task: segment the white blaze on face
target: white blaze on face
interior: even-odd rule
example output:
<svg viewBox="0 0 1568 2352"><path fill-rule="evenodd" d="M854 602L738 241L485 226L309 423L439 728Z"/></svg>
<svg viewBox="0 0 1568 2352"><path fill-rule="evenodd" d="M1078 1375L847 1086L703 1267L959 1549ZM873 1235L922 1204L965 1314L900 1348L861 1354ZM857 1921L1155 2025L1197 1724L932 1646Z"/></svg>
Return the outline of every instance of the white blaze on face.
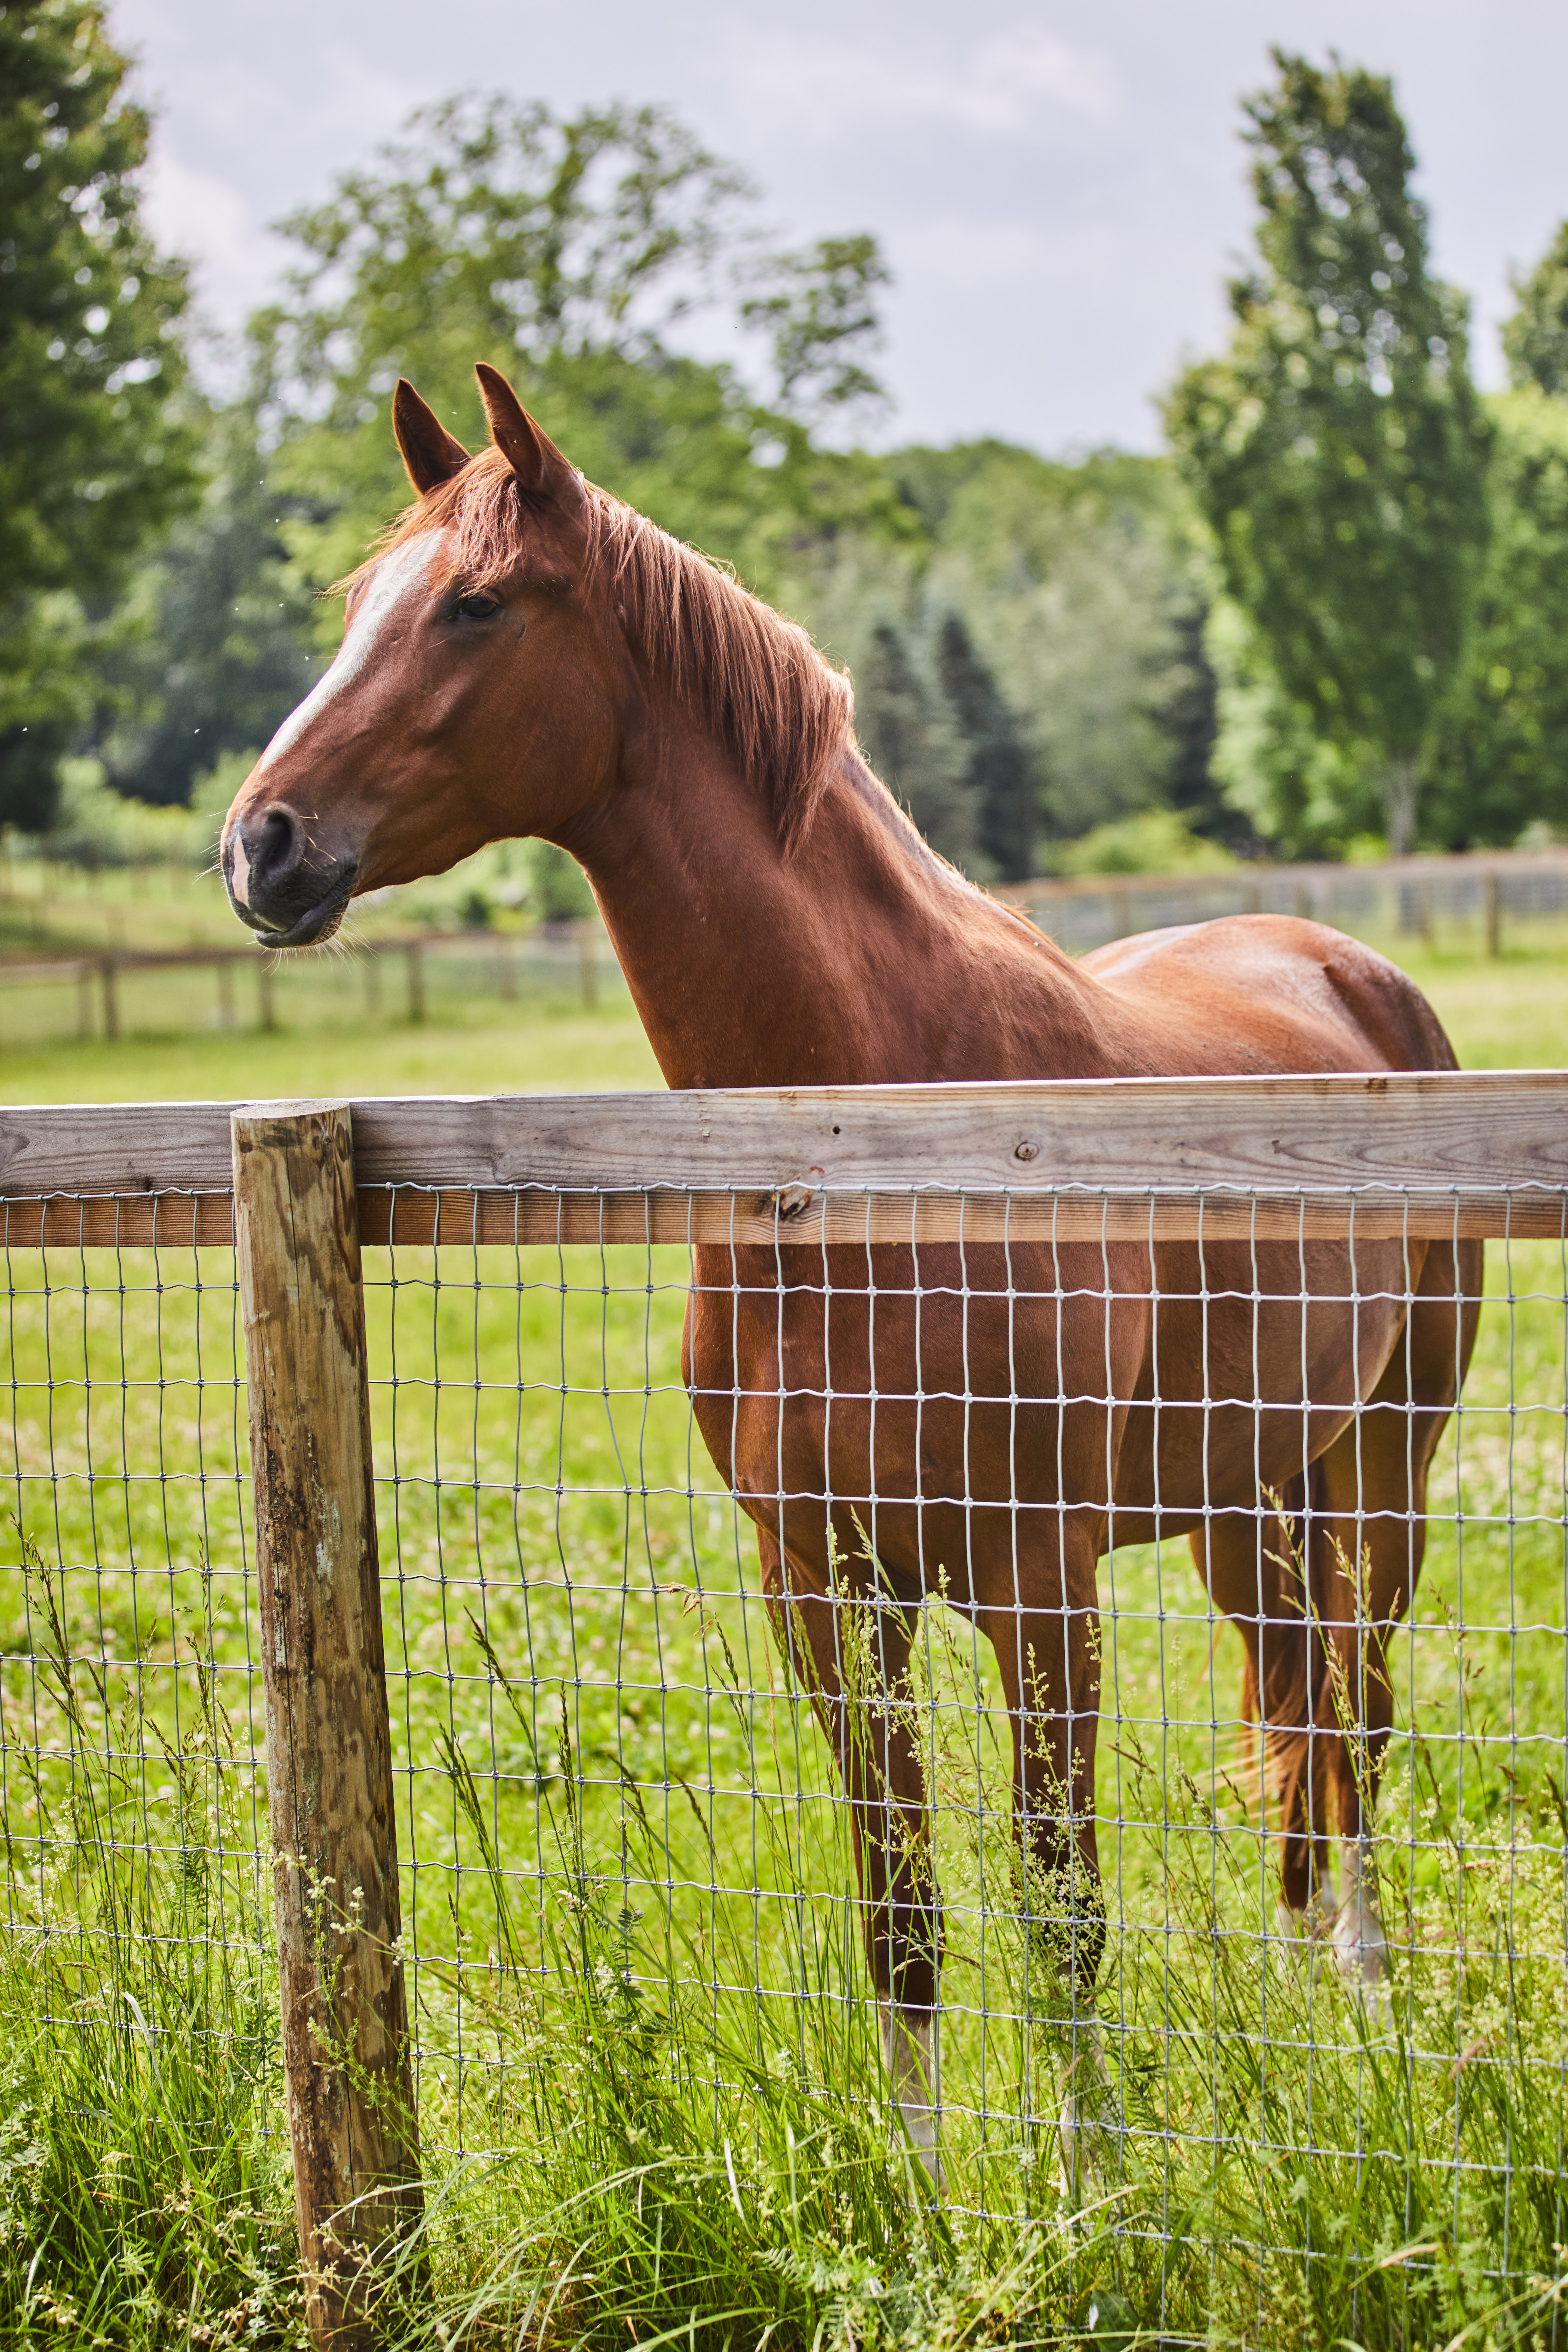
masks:
<svg viewBox="0 0 1568 2352"><path fill-rule="evenodd" d="M257 764L262 770L291 748L323 709L365 667L383 628L406 593L422 582L432 562L441 534L430 531L413 540L381 562L331 665L306 698L280 726ZM237 842L234 857L234 887L243 901L247 863Z"/></svg>

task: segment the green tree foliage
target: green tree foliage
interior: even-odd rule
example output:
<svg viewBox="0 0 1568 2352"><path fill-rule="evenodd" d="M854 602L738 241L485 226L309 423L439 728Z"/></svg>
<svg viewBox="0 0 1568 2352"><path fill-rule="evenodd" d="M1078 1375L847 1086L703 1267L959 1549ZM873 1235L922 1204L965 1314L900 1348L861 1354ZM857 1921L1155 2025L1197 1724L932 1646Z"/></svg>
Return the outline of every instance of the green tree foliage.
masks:
<svg viewBox="0 0 1568 2352"><path fill-rule="evenodd" d="M935 646L935 676L968 755L962 788L972 811L975 845L988 870L1002 881L1020 881L1031 875L1038 812L1027 752L1010 708L977 653L964 621L954 612L942 618Z"/></svg>
<svg viewBox="0 0 1568 2352"><path fill-rule="evenodd" d="M1518 307L1501 331L1512 386L1518 390L1532 383L1550 395L1568 396L1568 223L1565 219L1536 268L1526 278L1512 281Z"/></svg>
<svg viewBox="0 0 1568 2352"><path fill-rule="evenodd" d="M506 367L548 430L588 474L765 586L777 584L779 559L805 531L833 530L890 506L875 465L816 448L804 416L825 407L841 414L878 390L859 356L876 330L870 291L884 275L870 239L835 240L770 264L756 246L745 182L658 109L588 109L568 119L499 98L453 100L418 115L369 170L342 175L327 203L282 225L304 253L281 303L258 316L253 330L261 416L277 444L274 478L313 493L331 482L339 501L329 528L295 541L318 581L347 568L407 492L387 421L396 375L409 374L457 436L475 446L484 431L471 369L478 357ZM781 374L773 404L759 399L736 370L679 353L670 340L697 309L726 301L768 336Z"/></svg>
<svg viewBox="0 0 1568 2352"><path fill-rule="evenodd" d="M46 822L53 795L53 764L83 713L93 637L83 614L111 597L126 563L186 495L188 440L173 403L184 378L178 329L187 293L182 267L157 255L139 218L137 174L147 155L148 117L123 96L127 61L108 39L97 0L14 0L0 12L0 820Z"/></svg>
<svg viewBox="0 0 1568 2352"><path fill-rule="evenodd" d="M886 406L884 389L866 365L864 354L881 339L874 289L890 281L875 237L863 235L824 239L800 252L770 257L763 268L773 283L767 293L748 298L740 308L743 322L768 328L776 387L774 404L784 413L806 424L827 425L843 414Z"/></svg>
<svg viewBox="0 0 1568 2352"><path fill-rule="evenodd" d="M126 600L121 640L103 665L107 694L99 748L110 776L121 790L156 804L186 802L195 779L228 752L261 748L321 672L310 594L288 559L280 497L269 490L248 412L237 408L213 419L206 454L210 470L199 510L177 523L163 549L138 572Z"/></svg>
<svg viewBox="0 0 1568 2352"><path fill-rule="evenodd" d="M1502 396L1493 404L1499 429L1489 476L1492 532L1460 685L1445 718L1432 796L1434 834L1447 847L1511 842L1531 823L1568 829L1568 401L1532 389Z"/></svg>
<svg viewBox="0 0 1568 2352"><path fill-rule="evenodd" d="M1426 212L1410 192L1412 151L1388 81L1334 61L1326 71L1277 51L1278 84L1247 102L1260 268L1231 287L1236 325L1227 354L1184 372L1167 403L1169 433L1216 542L1227 590L1252 623L1288 699L1306 711L1316 732L1351 758L1368 748L1381 764L1389 846L1403 852L1414 838L1417 767L1445 685L1460 654L1471 583L1485 535L1486 417L1467 373L1464 303L1427 271Z"/></svg>
<svg viewBox="0 0 1568 2352"><path fill-rule="evenodd" d="M856 670L856 728L870 766L907 808L921 833L942 854L966 869L973 868L978 812L968 784L969 750L925 652L889 619L873 625L864 658Z"/></svg>
<svg viewBox="0 0 1568 2352"><path fill-rule="evenodd" d="M1178 751L1171 716L1194 684L1183 633L1196 608L1184 554L1177 543L1181 493L1161 462L1101 454L1078 466L1053 465L1023 449L984 442L945 451L904 451L890 461L907 495L928 519L932 534L931 592L959 612L1016 718L1033 761L1040 833L1062 837L1165 799Z"/></svg>
<svg viewBox="0 0 1568 2352"><path fill-rule="evenodd" d="M1308 709L1287 695L1257 629L1242 608L1221 593L1205 616L1205 644L1216 680L1216 738L1210 758L1211 777L1228 803L1276 855L1289 859L1341 857L1358 840L1379 832L1383 813L1377 761L1363 747L1321 732Z"/></svg>

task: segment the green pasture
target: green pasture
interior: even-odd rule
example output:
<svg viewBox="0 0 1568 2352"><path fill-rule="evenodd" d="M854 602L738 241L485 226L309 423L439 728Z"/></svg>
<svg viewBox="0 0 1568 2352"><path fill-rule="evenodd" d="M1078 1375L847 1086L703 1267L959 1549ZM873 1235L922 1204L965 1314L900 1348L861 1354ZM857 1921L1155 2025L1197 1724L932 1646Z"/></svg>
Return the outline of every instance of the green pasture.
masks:
<svg viewBox="0 0 1568 2352"><path fill-rule="evenodd" d="M398 958L386 959L377 1002L371 1002L363 960L349 953L308 958L277 982L278 1031L255 1028L254 979L242 968L234 990L237 1026L224 1027L212 971L124 977L125 1033L115 1043L75 1037L74 991L34 991L0 986L0 1101L96 1101L549 1090L660 1086L659 1071L606 949L600 956L598 1005L586 1011L574 980L545 977L515 1002L500 998L495 983L494 948L479 940L457 960L426 959L426 1019L410 1023ZM1568 939L1542 924L1538 937L1489 961L1466 945L1419 950L1394 937L1374 942L1401 960L1431 996L1467 1067L1557 1067L1564 1058L1564 1007L1568 1005ZM39 1036L46 996L59 995L53 1028Z"/></svg>
<svg viewBox="0 0 1568 2352"><path fill-rule="evenodd" d="M901 2347L1194 2341L1263 2347L1554 2344L1563 2294L1564 1986L1564 1257L1538 1243L1492 1251L1479 1355L1434 1486L1428 1564L1394 1675L1400 1718L1380 1818L1379 1881L1395 1957L1387 2008L1363 2012L1319 1955L1280 1942L1257 1788L1238 1720L1239 1645L1212 1622L1184 1543L1119 1552L1104 1570L1104 1714L1097 1794L1111 1934L1093 2006L1103 2073L1027 1925L1065 1897L1017 1881L1007 1835L1007 1769L990 1655L940 1602L927 1609L910 1706L929 1759L946 1916L944 2200L887 2140L885 2095L836 1779L808 1701L775 1655L757 1598L753 1546L692 1431L679 1371L684 1254L666 1249L367 1252L385 1623L429 2216L424 2242L388 2291L384 2332L398 2343ZM248 1483L232 1257L226 1252L12 1253L6 1325L8 1533L0 1576L0 1801L7 1853L0 2098L0 2345L290 2344L303 2325L279 2111ZM654 1084L641 1034L609 1003L323 1035L143 1037L2 1065L12 1100ZM1433 959L1421 974L1472 1061L1551 1062L1560 962L1521 955L1491 967ZM1090 2113L1081 2178L1062 2182L1054 2118L1075 2056ZM847 1616L846 1654L865 1671L875 1620Z"/></svg>
<svg viewBox="0 0 1568 2352"><path fill-rule="evenodd" d="M831 2320L846 2342L1059 2341L1097 2292L1160 2335L1322 2342L1348 2304L1365 2344L1445 2343L1469 2316L1530 2341L1562 2239L1563 1616L1562 1253L1534 1244L1493 1257L1493 1298L1458 1439L1445 1451L1420 1604L1398 1655L1401 1724L1380 1823L1383 1901L1398 1951L1389 2014L1364 2016L1319 1960L1281 1945L1237 1713L1238 1649L1215 1630L1183 1545L1120 1553L1110 1564L1100 1809L1112 1935L1095 2003L1107 2058L1089 2177L1064 2195L1052 2126L1076 2023L1021 1921L993 1672L960 1619L934 1605L912 1692L937 1794L939 1864L947 1904L945 2208L883 2146L879 2064L832 1770L808 1705L773 1655L756 1601L751 1545L690 1432L678 1370L682 1259L675 1251L370 1253L367 1270L400 1841L432 2199L426 2302L396 2327L508 2328L573 2265L573 2339L609 2342L689 2312L703 2341L809 2340ZM5 1829L8 1843L8 2192L48 2245L47 2293L110 2342L181 2342L177 2306L242 2314L231 2340L285 2340L295 2324L272 2034L254 1608L232 1265L226 1253L13 1260L11 1484L29 1563L4 1570ZM134 2280L133 2318L100 2299L108 2277ZM876 2277L902 2279L903 2315L884 2309Z"/></svg>

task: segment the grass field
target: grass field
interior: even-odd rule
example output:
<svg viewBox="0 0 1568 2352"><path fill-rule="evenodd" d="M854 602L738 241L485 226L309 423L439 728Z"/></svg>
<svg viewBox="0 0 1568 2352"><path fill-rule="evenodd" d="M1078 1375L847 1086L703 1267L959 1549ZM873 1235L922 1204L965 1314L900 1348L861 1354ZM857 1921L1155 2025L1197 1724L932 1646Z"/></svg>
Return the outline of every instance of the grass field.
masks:
<svg viewBox="0 0 1568 2352"><path fill-rule="evenodd" d="M31 1044L19 1013L0 1052L0 1099L14 1102L188 1099L449 1092L550 1091L658 1086L663 1082L623 984L605 971L597 1010L585 1013L574 992L543 991L522 1002L502 1002L488 981L466 999L459 992L460 971L433 989L429 1019L411 1026L390 981L384 1011L367 1013L362 974L352 956L314 961L300 1019L275 1033L214 1026L210 973L194 982L160 977L158 1020L112 1044L65 1035ZM1541 945L1516 948L1494 962L1466 953L1415 953L1394 939L1375 942L1402 960L1431 997L1467 1067L1558 1066L1563 1057L1568 1001L1568 945L1542 927Z"/></svg>
<svg viewBox="0 0 1568 2352"><path fill-rule="evenodd" d="M1106 2060L1079 2195L1062 2194L1053 2130L1067 2022L1021 1923L990 1664L950 1612L929 1611L913 1706L937 1796L951 1952L944 1984L946 2202L886 2142L884 2094L834 1778L809 1708L776 1664L754 1594L754 1551L691 1432L678 1369L683 1258L674 1252L372 1253L367 1271L399 1825L431 2200L426 2272L387 2306L388 2337L409 2343L901 2347L1198 2341L1275 2347L1557 2344L1564 2277L1564 1418L1562 1252L1494 1249L1480 1355L1435 1487L1430 1560L1395 1678L1401 1718L1380 1823L1379 1874L1397 1956L1387 2012L1363 2012L1324 1969L1279 1945L1254 1791L1237 1763L1238 1651L1215 1633L1183 1545L1119 1553L1110 1563L1100 1802L1112 1935L1095 2003ZM28 1557L0 1572L0 1787L8 1863L0 2110L0 2345L289 2344L302 2319L279 2124L247 1495L232 1262L223 1252L13 1257L7 1328L10 1481ZM655 1084L630 1017L548 1004L410 1031L389 1024L334 1036L146 1038L4 1062L9 1100ZM1485 967L1432 959L1420 974L1472 1064L1551 1063L1565 961L1542 954Z"/></svg>

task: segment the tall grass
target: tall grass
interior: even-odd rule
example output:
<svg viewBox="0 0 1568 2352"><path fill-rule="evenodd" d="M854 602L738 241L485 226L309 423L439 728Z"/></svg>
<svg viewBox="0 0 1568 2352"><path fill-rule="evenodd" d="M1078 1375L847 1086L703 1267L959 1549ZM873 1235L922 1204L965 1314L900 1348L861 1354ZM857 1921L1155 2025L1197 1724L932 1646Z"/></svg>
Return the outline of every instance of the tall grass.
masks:
<svg viewBox="0 0 1568 2352"><path fill-rule="evenodd" d="M385 2308L388 2339L422 2346L906 2347L1152 2341L1405 2352L1562 2342L1568 1976L1564 1973L1563 1274L1558 1252L1494 1253L1499 1300L1435 1488L1432 1554L1396 1678L1402 1715L1378 1824L1381 1899L1394 1951L1386 2009L1363 2011L1325 1959L1277 1937L1265 1826L1237 1759L1234 1669L1186 1562L1152 1547L1110 1562L1100 1801L1111 1933L1090 2016L1066 2010L1011 1856L1006 1743L986 1655L951 1612L929 1610L907 1705L927 1757L945 1904L943 2195L892 2135L842 1805L810 1701L772 1654L733 1512L692 1444L678 1364L680 1266L664 1252L400 1256L370 1288L375 1395L388 1654L429 2218ZM0 2342L129 2346L292 2342L302 2320L280 2121L232 1288L228 1262L167 1252L102 1267L15 1261L8 1335L14 1489L30 1535L0 1593L0 1781L8 1878L0 1976ZM1089 2110L1080 2179L1065 2189L1056 2126L1066 2064Z"/></svg>
<svg viewBox="0 0 1568 2352"><path fill-rule="evenodd" d="M161 2347L174 2343L287 2345L302 2340L303 2308L278 2141L276 1979L258 1911L254 1855L242 1826L223 1805L214 1766L235 1751L208 1659L195 1659L201 1705L177 1748L68 1641L58 1575L24 1538L24 1576L37 1638L40 1699L53 1719L55 1770L25 1741L6 1744L26 1797L0 1814L8 1870L8 1915L0 1948L0 2000L6 2029L0 2061L0 2343ZM145 1734L178 1790L181 1844L156 1846L144 1834Z"/></svg>

